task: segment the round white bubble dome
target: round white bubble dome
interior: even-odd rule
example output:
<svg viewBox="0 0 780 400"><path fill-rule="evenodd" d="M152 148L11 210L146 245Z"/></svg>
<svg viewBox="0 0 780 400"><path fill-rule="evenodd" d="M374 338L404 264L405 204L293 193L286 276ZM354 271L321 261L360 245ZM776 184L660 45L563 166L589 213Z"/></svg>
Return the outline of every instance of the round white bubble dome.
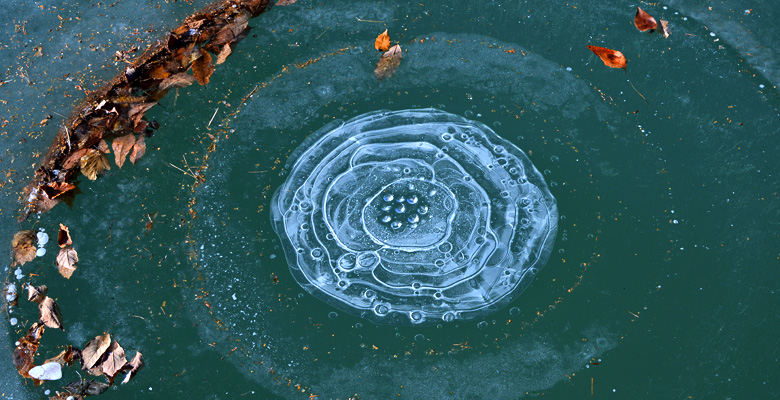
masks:
<svg viewBox="0 0 780 400"><path fill-rule="evenodd" d="M470 319L490 314L512 301L526 288L550 256L558 225L558 207L541 174L518 147L501 137L484 124L435 109L370 112L345 122L335 121L316 132L291 155L286 182L275 191L271 212L275 231L281 239L292 275L306 291L342 310L382 324L425 324Z"/></svg>

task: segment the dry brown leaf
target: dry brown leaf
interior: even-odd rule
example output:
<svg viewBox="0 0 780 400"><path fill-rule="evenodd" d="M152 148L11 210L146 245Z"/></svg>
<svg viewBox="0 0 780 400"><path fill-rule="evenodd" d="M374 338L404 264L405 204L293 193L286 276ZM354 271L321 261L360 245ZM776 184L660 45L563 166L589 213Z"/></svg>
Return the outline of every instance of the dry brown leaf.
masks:
<svg viewBox="0 0 780 400"><path fill-rule="evenodd" d="M602 47L588 45L587 47L602 60L604 64L612 68L618 68L627 69L627 62L623 54L619 51L614 50Z"/></svg>
<svg viewBox="0 0 780 400"><path fill-rule="evenodd" d="M153 69L149 74L149 78L150 77L154 79L165 79L170 76L170 72L168 71L167 70L165 65L159 65Z"/></svg>
<svg viewBox="0 0 780 400"><path fill-rule="evenodd" d="M286 6L294 4L298 0L278 0L276 4L278 6Z"/></svg>
<svg viewBox="0 0 780 400"><path fill-rule="evenodd" d="M132 377L136 375L139 370L143 368L145 364L142 357L142 353L137 350L134 357L131 361L127 363L123 369L128 371L121 383L126 384Z"/></svg>
<svg viewBox="0 0 780 400"><path fill-rule="evenodd" d="M71 366L73 363L81 358L81 354L80 350L69 345L67 348L54 357L46 360L43 364L54 362L58 363L61 367L66 365Z"/></svg>
<svg viewBox="0 0 780 400"><path fill-rule="evenodd" d="M109 380L109 383L112 384L115 377L125 366L127 363L124 350L115 339L106 352L101 367L103 372Z"/></svg>
<svg viewBox="0 0 780 400"><path fill-rule="evenodd" d="M89 149L85 155L80 158L80 167L81 171L89 180L93 180L97 179L98 175L104 171L110 169L109 161L103 153L97 150Z"/></svg>
<svg viewBox="0 0 780 400"><path fill-rule="evenodd" d="M400 45L395 45L382 55L374 71L376 78L380 81L392 77L399 66L402 58L402 51Z"/></svg>
<svg viewBox="0 0 780 400"><path fill-rule="evenodd" d="M141 125L143 116L146 112L157 104L157 102L150 102L144 103L135 104L131 106L128 112L128 117L132 122L132 126L134 130L138 131L138 127Z"/></svg>
<svg viewBox="0 0 780 400"><path fill-rule="evenodd" d="M114 151L115 159L115 164L121 169L124 163L127 156L130 152L132 148L136 141L135 135L131 134L115 138L112 142L112 147Z"/></svg>
<svg viewBox="0 0 780 400"><path fill-rule="evenodd" d="M649 30L652 34L657 28L657 23L655 19L639 7L637 7L637 11L634 20L635 25L637 29L643 32Z"/></svg>
<svg viewBox="0 0 780 400"><path fill-rule="evenodd" d="M128 159L134 164L144 155L146 150L145 139L143 135L140 135L133 147L133 149Z"/></svg>
<svg viewBox="0 0 780 400"><path fill-rule="evenodd" d="M49 400L83 400L83 396L68 392L63 392L55 391L56 395L54 396L49 397ZM77 383L78 381L74 382L72 383Z"/></svg>
<svg viewBox="0 0 780 400"><path fill-rule="evenodd" d="M380 51L386 51L389 49L390 45L390 39L387 28L385 31L378 36L375 40L375 48Z"/></svg>
<svg viewBox="0 0 780 400"><path fill-rule="evenodd" d="M46 295L48 289L46 285L35 286L29 285L27 286L28 292L28 301L40 304Z"/></svg>
<svg viewBox="0 0 780 400"><path fill-rule="evenodd" d="M67 246L72 244L72 239L69 232L69 228L63 224L59 223L60 229L58 233L58 243L59 247L63 248Z"/></svg>
<svg viewBox="0 0 780 400"><path fill-rule="evenodd" d="M226 44L237 42L240 39L247 29L248 25L248 16L244 14L239 14L234 21L224 26L214 37L209 43L209 48L218 48Z"/></svg>
<svg viewBox="0 0 780 400"><path fill-rule="evenodd" d="M109 387L109 385L102 382L98 382L94 380L80 380L69 383L65 388L69 393L71 395L82 397L83 396L94 396L99 395L106 391Z"/></svg>
<svg viewBox="0 0 780 400"><path fill-rule="evenodd" d="M54 300L49 297L45 297L39 304L40 320L46 327L55 328L64 330L62 323L62 318L58 304Z"/></svg>
<svg viewBox="0 0 780 400"><path fill-rule="evenodd" d="M166 90L172 88L177 88L190 86L195 81L195 77L184 72L173 75L170 76L161 82L159 86L159 90Z"/></svg>
<svg viewBox="0 0 780 400"><path fill-rule="evenodd" d="M671 32L669 26L669 22L665 20L660 20L660 22L662 29L662 34L664 38L668 38L671 34Z"/></svg>
<svg viewBox="0 0 780 400"><path fill-rule="evenodd" d="M36 321L30 328L25 336L19 340L12 357L13 364L15 365L20 375L26 378L31 378L27 372L35 366L34 361L34 357L37 351L40 339L45 329L44 325ZM41 382L34 379L33 380L36 386Z"/></svg>
<svg viewBox="0 0 780 400"><path fill-rule="evenodd" d="M37 247L36 249L37 240L36 233L34 230L27 230L23 231L20 231L15 234L12 240L12 249L15 261L21 265L34 259L36 256Z"/></svg>
<svg viewBox="0 0 780 400"><path fill-rule="evenodd" d="M72 184L65 182L50 182L45 185L41 186L41 190L45 192L50 199L54 199L75 188L76 186Z"/></svg>
<svg viewBox="0 0 780 400"><path fill-rule="evenodd" d="M110 335L107 333L101 336L97 336L85 344L82 354L83 363L82 367L85 371L91 369L102 357L111 344L111 340Z"/></svg>
<svg viewBox="0 0 780 400"><path fill-rule="evenodd" d="M110 151L110 150L107 142L103 139L101 139L98 143L98 150L106 154L111 152Z"/></svg>
<svg viewBox="0 0 780 400"><path fill-rule="evenodd" d="M72 248L62 248L58 254L56 258L56 262L59 273L65 278L68 279L70 278L77 268L76 264L78 261L78 256L76 250Z"/></svg>
<svg viewBox="0 0 780 400"><path fill-rule="evenodd" d="M192 67L194 77L196 78L200 85L206 85L209 81L210 76L214 71L213 65L211 65L212 59L211 55L207 51L202 52L202 56L193 62Z"/></svg>
<svg viewBox="0 0 780 400"><path fill-rule="evenodd" d="M92 149L84 148L72 152L70 156L64 161L62 165L63 169L69 170L80 163L80 159Z"/></svg>
<svg viewBox="0 0 780 400"><path fill-rule="evenodd" d="M232 50L229 44L225 44L222 48L217 57L217 59L215 65L219 65L223 63L226 59L232 52Z"/></svg>

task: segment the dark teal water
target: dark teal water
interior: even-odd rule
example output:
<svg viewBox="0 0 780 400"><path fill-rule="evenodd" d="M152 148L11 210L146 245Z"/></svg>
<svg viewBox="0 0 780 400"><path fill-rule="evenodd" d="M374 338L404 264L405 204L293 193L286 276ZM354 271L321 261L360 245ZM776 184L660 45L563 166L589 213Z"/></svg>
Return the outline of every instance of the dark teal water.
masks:
<svg viewBox="0 0 780 400"><path fill-rule="evenodd" d="M47 331L38 356L43 361L67 344L81 345L93 336L109 331L126 349L143 351L148 366L130 383L102 395L114 398L309 398L515 398L541 396L549 398L774 398L778 385L776 344L780 206L778 199L778 92L777 29L771 22L780 10L773 2L722 5L709 2L640 5L652 15L671 21L671 37L638 33L632 23L636 4L463 2L387 3L352 1L335 4L300 0L295 6L274 8L250 23L255 29L205 86L182 89L148 114L162 124L140 163L111 171L96 182L83 181L73 209L63 205L21 224L23 229L43 228L52 235L60 222L69 226L81 261L73 278L64 281L53 266L55 246L49 242L46 255L24 266L21 282L9 270L8 281L46 284L62 308L66 332ZM368 111L434 107L484 123L525 151L552 188L561 216L553 255L526 292L506 308L479 320L419 328L379 326L337 310L301 290L289 273L282 248L270 225L270 197L284 180L288 157L308 135L335 119L347 119ZM44 6L24 2L3 27L9 38L0 99L5 100L2 169L7 172L2 211L5 243L20 226L13 222L17 191L33 171L31 154L44 151L56 130L57 116L43 129L37 122L55 111L66 116L79 94L70 78L104 79L114 74L113 52L140 38L143 44L199 6L185 3ZM61 386L56 381L35 389L16 375L9 358L14 342L37 316L35 307L23 300L5 318L0 391L10 398L36 398ZM378 56L372 40L386 28L404 50L402 65L391 79L377 83L372 72ZM596 45L622 50L628 60L628 72L605 67L585 46ZM200 184L171 165L202 175ZM62 384L78 379L75 368L67 370ZM39 42L45 48L43 58L31 55ZM147 232L148 214L155 214L153 228ZM25 31L14 31L27 18Z"/></svg>

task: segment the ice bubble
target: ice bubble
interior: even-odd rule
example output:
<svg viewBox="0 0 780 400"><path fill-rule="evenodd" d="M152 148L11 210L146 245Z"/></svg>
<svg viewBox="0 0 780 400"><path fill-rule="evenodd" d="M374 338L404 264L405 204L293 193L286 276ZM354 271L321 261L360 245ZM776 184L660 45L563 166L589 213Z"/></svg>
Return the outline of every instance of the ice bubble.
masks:
<svg viewBox="0 0 780 400"><path fill-rule="evenodd" d="M558 207L541 174L520 149L491 130L487 125L434 109L368 113L345 122L333 122L311 136L291 155L288 179L277 190L270 206L274 229L282 241L291 273L305 290L343 310L382 324L418 324L474 318L493 312L519 295L530 283L537 270L547 262L558 227ZM524 173L524 179L516 182L511 171Z"/></svg>

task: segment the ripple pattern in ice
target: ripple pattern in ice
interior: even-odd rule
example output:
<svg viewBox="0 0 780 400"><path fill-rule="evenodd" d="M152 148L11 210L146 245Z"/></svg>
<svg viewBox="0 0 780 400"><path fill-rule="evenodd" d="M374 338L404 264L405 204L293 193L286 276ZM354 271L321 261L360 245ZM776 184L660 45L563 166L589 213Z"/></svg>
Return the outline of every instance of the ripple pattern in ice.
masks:
<svg viewBox="0 0 780 400"><path fill-rule="evenodd" d="M557 229L558 213L556 203L543 178L522 151L483 124L435 109L371 113L323 127L293 153L287 181L275 192L271 210L275 232L280 236L293 276L305 290L339 308L382 324L416 324L474 318L496 311L521 293L548 259Z"/></svg>

